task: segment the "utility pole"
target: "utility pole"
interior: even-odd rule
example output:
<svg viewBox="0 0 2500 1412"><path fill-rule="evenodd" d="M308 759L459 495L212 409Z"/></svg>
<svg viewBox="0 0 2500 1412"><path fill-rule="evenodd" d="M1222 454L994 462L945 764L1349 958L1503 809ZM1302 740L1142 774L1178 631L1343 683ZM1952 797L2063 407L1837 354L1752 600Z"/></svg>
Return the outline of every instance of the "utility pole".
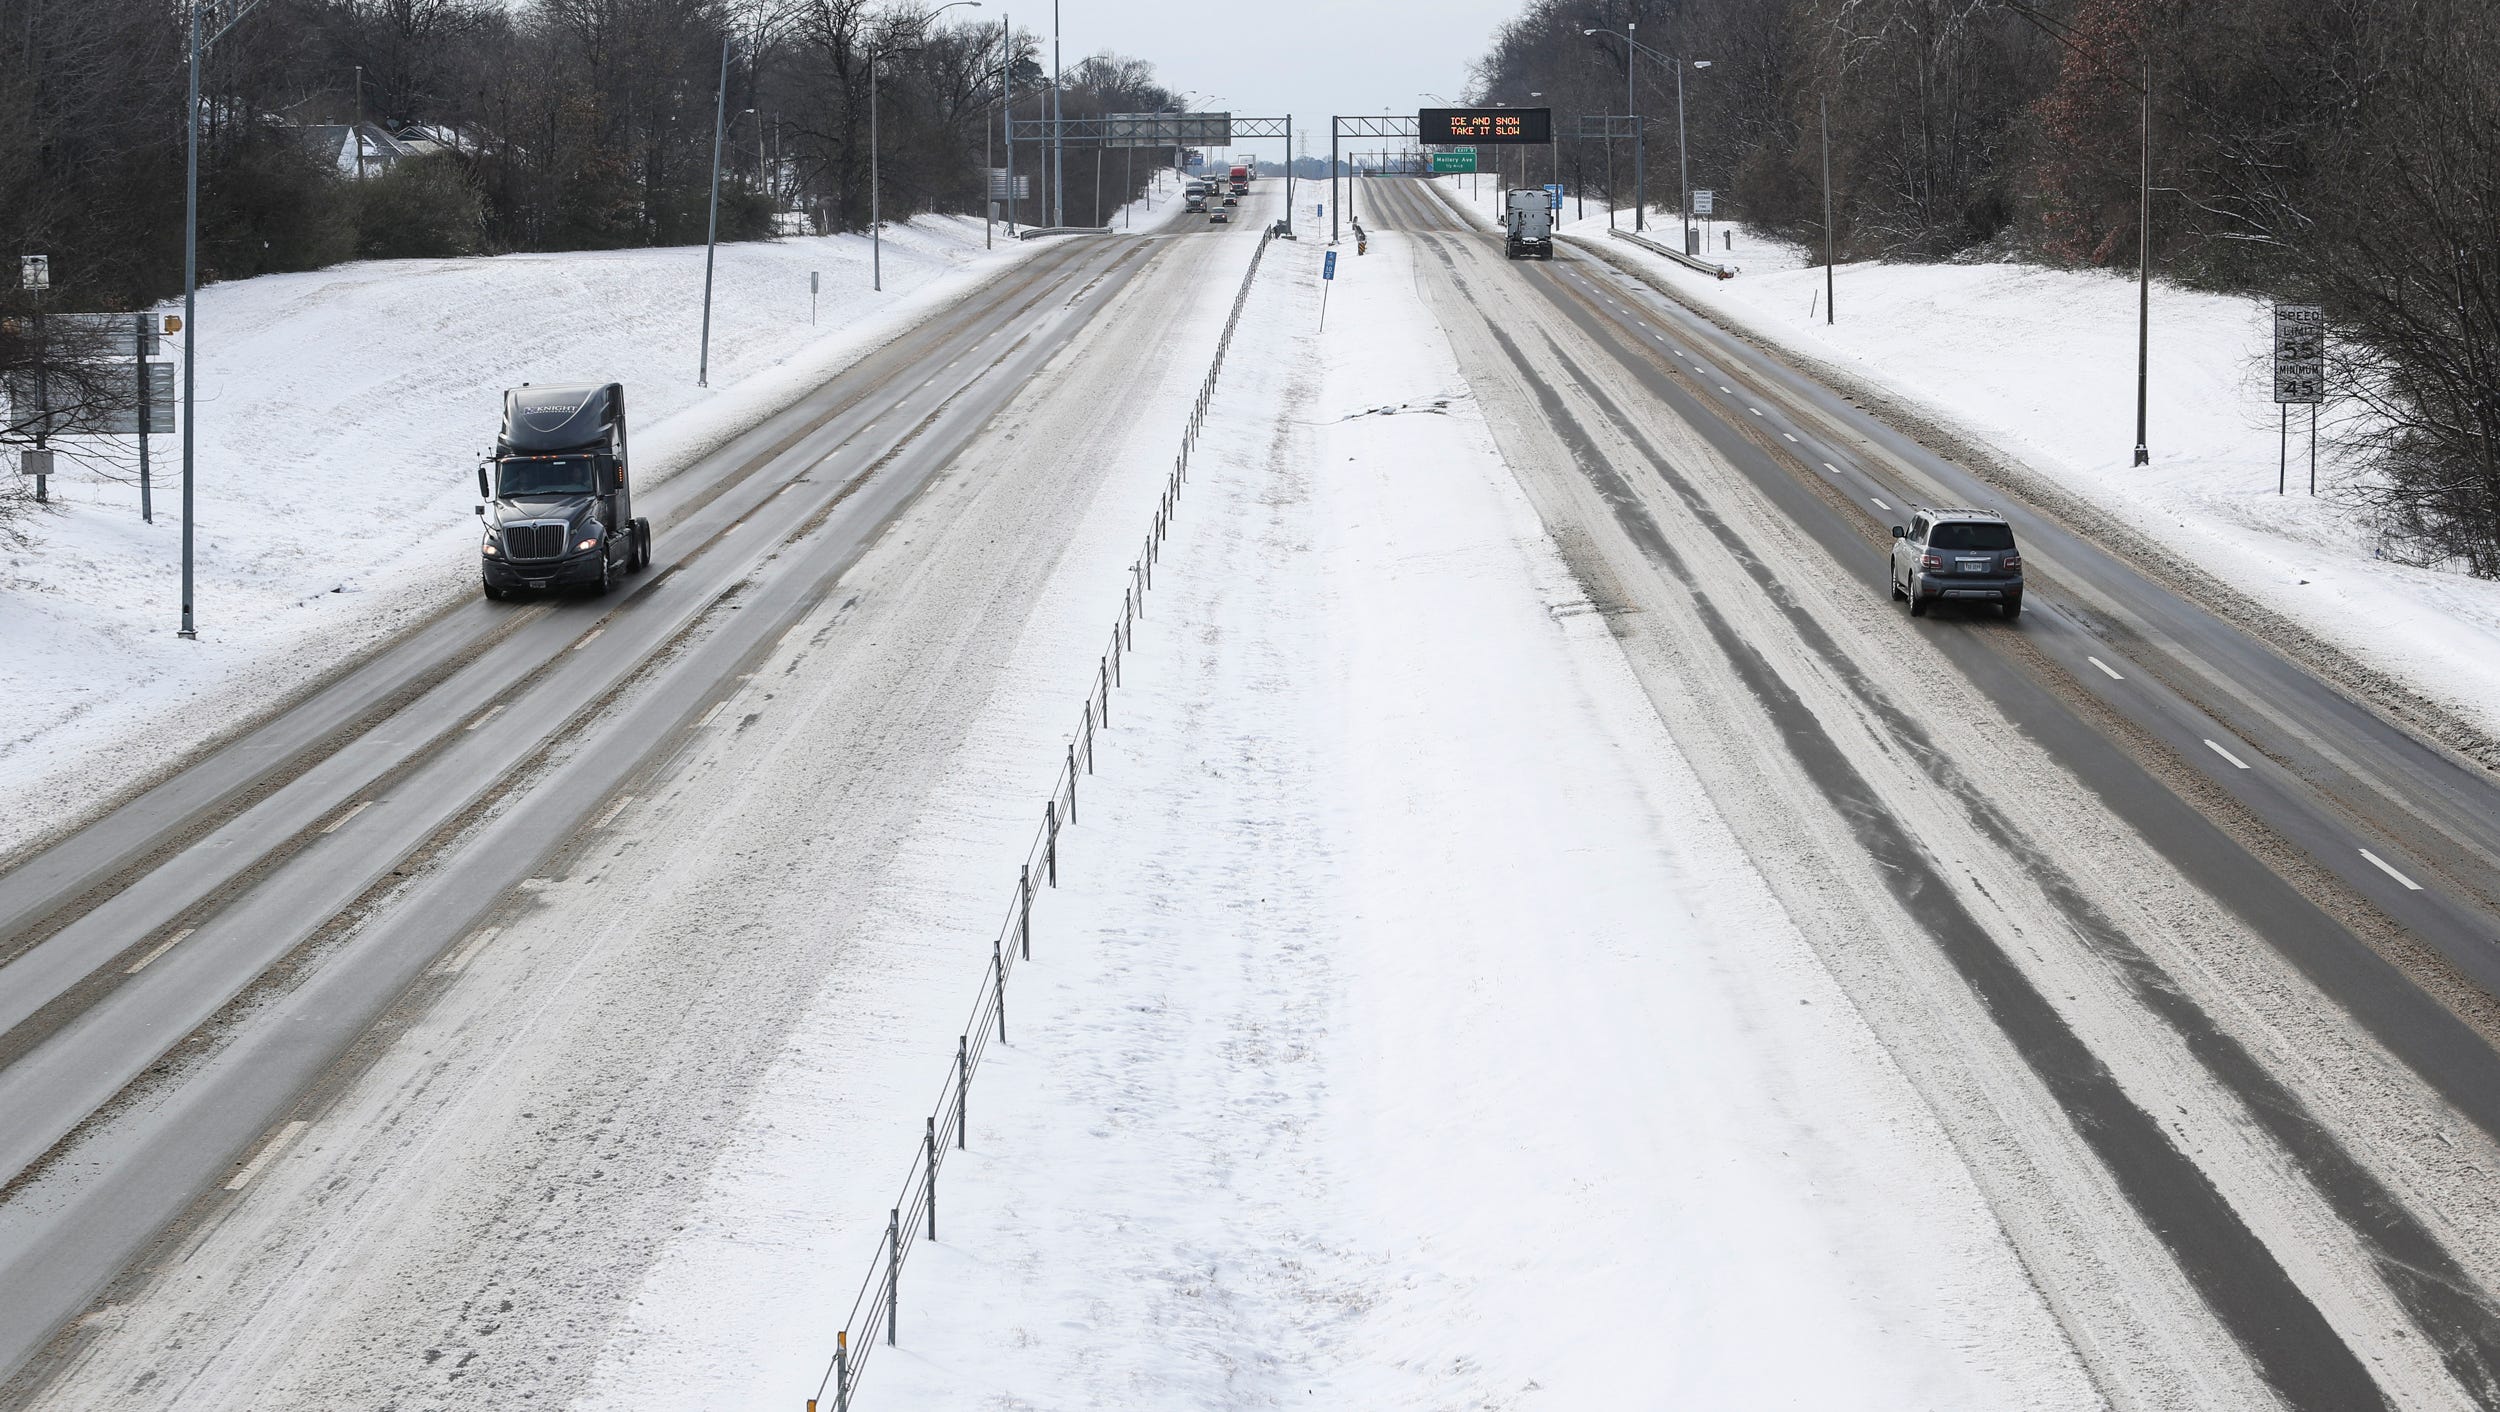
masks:
<svg viewBox="0 0 2500 1412"><path fill-rule="evenodd" d="M1827 286L1825 298L1827 327L1835 322L1833 307L1835 293L1834 258L1835 246L1833 228L1827 97L1818 95L1818 112L1821 130Z"/></svg>
<svg viewBox="0 0 2500 1412"><path fill-rule="evenodd" d="M706 260L698 371L698 387L708 386L708 341L717 233L717 207L721 156L725 138L725 107L726 75L733 38L730 32L724 31L722 45L718 87L716 91L716 125L710 189Z"/></svg>
<svg viewBox="0 0 2500 1412"><path fill-rule="evenodd" d="M2137 466L2149 465L2147 427L2149 360L2150 161L2151 157L2150 104L2152 89L2151 52L2148 44L2143 53L2142 134L2139 204L2139 344L2136 437L2132 463Z"/></svg>

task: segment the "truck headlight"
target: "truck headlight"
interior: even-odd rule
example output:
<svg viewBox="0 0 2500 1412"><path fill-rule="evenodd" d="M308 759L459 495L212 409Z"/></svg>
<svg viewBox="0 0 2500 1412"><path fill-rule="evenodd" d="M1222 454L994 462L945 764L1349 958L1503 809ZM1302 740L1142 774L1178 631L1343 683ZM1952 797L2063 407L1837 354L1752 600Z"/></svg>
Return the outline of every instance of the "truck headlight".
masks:
<svg viewBox="0 0 2500 1412"><path fill-rule="evenodd" d="M589 550L597 547L600 542L598 536L594 533L580 540L576 546L577 550Z"/></svg>
<svg viewBox="0 0 2500 1412"><path fill-rule="evenodd" d="M481 549L482 554L489 557L500 557L500 551L498 545L492 537L488 537L482 542Z"/></svg>

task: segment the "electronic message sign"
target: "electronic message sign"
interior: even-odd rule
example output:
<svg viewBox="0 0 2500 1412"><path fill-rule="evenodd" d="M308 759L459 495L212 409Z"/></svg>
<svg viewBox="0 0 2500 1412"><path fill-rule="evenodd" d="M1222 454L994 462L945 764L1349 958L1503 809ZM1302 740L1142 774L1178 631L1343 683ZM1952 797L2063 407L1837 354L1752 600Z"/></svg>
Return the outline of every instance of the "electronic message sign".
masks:
<svg viewBox="0 0 2500 1412"><path fill-rule="evenodd" d="M1494 144L1546 144L1552 140L1551 108L1427 108L1419 111L1417 141L1424 146L1460 146Z"/></svg>

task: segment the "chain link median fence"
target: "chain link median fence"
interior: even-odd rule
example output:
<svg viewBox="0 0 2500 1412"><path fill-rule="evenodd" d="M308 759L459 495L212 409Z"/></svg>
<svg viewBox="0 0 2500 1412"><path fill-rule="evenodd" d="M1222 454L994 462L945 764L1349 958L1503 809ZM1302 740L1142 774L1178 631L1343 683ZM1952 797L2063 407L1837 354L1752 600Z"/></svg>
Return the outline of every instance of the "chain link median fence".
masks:
<svg viewBox="0 0 2500 1412"><path fill-rule="evenodd" d="M990 1044L1007 1041L1009 980L1017 964L1031 956L1033 909L1038 890L1057 887L1059 831L1077 821L1080 780L1093 773L1097 731L1109 723L1114 691L1122 685L1122 659L1129 650L1200 434L1211 411L1216 385L1265 251L1274 238L1273 229L1263 232L1231 307L1138 557L1131 564L1122 603L1066 751L992 945L992 958L925 1126L874 1257L837 1335L835 1348L815 1395L807 1398L807 1412L816 1412L829 1395L832 1412L850 1412L860 1377L873 1347L898 1343L899 1277L916 1239L938 1239L940 1176L948 1152L965 1148L968 1138L970 1084Z"/></svg>

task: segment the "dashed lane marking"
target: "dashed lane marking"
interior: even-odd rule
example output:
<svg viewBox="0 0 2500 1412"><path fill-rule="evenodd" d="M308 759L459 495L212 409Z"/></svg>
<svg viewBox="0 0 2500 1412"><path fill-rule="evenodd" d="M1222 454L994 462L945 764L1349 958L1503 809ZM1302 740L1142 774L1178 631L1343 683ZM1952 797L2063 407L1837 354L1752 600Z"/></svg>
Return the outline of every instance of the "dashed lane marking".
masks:
<svg viewBox="0 0 2500 1412"><path fill-rule="evenodd" d="M1783 432L1782 434L1785 440L1794 443L1799 439L1792 433Z"/></svg>
<svg viewBox="0 0 2500 1412"><path fill-rule="evenodd" d="M125 975L136 975L194 932L194 928L185 927L177 931L126 968Z"/></svg>
<svg viewBox="0 0 2500 1412"><path fill-rule="evenodd" d="M1748 409L1753 415L1760 416L1764 415L1759 407L1749 407Z"/></svg>
<svg viewBox="0 0 2500 1412"><path fill-rule="evenodd" d="M308 1126L306 1120L293 1120L284 1125L241 1170L225 1184L225 1191L240 1191L295 1138Z"/></svg>
<svg viewBox="0 0 2500 1412"><path fill-rule="evenodd" d="M374 801L366 800L357 803L320 830L322 834L332 834L370 807Z"/></svg>
<svg viewBox="0 0 2500 1412"><path fill-rule="evenodd" d="M2113 680L2126 680L2123 676L2096 656L2088 656L2087 659L2091 664Z"/></svg>
<svg viewBox="0 0 2500 1412"><path fill-rule="evenodd" d="M2250 767L2229 750L2214 740L2208 738L2203 741L2208 747L2234 767L2245 770Z"/></svg>
<svg viewBox="0 0 2500 1412"><path fill-rule="evenodd" d="M1837 475L1842 473L1840 468L1833 464L1826 462L1822 467L1828 472Z"/></svg>
<svg viewBox="0 0 2500 1412"><path fill-rule="evenodd" d="M2370 860L2371 865L2395 880L2402 882L2408 892L2420 892L2424 887L2389 865L2388 861L2366 848L2359 853Z"/></svg>
<svg viewBox="0 0 2500 1412"><path fill-rule="evenodd" d="M1871 503L1877 508L1889 512L1891 508L1884 502L1878 498L1870 497Z"/></svg>
<svg viewBox="0 0 2500 1412"><path fill-rule="evenodd" d="M2395 880L2408 890L2418 891L2423 890L2421 886L2367 848L2360 848L2359 853L2369 862Z"/></svg>

